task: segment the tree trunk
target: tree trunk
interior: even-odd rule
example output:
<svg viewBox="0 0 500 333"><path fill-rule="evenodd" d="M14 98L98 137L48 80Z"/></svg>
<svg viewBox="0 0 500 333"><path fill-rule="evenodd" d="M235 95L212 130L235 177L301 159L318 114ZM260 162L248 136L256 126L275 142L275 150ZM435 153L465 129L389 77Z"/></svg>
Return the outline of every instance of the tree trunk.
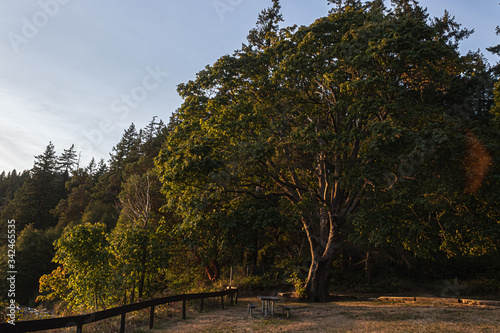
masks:
<svg viewBox="0 0 500 333"><path fill-rule="evenodd" d="M132 288L131 292L130 303L133 303L135 299L135 287L136 281L135 276L134 276Z"/></svg>
<svg viewBox="0 0 500 333"><path fill-rule="evenodd" d="M143 296L143 292L145 279L146 271L147 248L147 244L146 244L143 249L142 257L141 262L141 269L139 282L138 297L140 300Z"/></svg>
<svg viewBox="0 0 500 333"><path fill-rule="evenodd" d="M372 256L371 247L370 250L366 252L365 267L365 274L366 282L369 284L371 284L372 280L372 272L371 268L372 264L371 262Z"/></svg>
<svg viewBox="0 0 500 333"><path fill-rule="evenodd" d="M211 282L216 282L220 277L220 270L218 262L216 259L212 259L210 263L205 266L205 270Z"/></svg>
<svg viewBox="0 0 500 333"><path fill-rule="evenodd" d="M326 302L329 298L329 282L331 267L335 253L335 247L334 240L337 234L329 214L324 214L324 210L317 216L312 215L303 219L303 222L309 243L311 254L311 263L308 276L305 287L306 291L310 300L314 302ZM314 228L314 222L319 223L319 230Z"/></svg>
<svg viewBox="0 0 500 333"><path fill-rule="evenodd" d="M329 292L329 282L332 262L333 260L333 255L329 256L331 257L325 259L319 260L313 260L310 267L307 281L306 286L306 291L309 297L312 302L323 302L327 301L330 297Z"/></svg>
<svg viewBox="0 0 500 333"><path fill-rule="evenodd" d="M333 260L338 252L340 246L339 229L345 220L345 217L340 217L321 207L318 214L303 218L303 223L310 246L311 256L311 263L305 289L311 301L316 302L325 302L330 298L329 291L329 283Z"/></svg>

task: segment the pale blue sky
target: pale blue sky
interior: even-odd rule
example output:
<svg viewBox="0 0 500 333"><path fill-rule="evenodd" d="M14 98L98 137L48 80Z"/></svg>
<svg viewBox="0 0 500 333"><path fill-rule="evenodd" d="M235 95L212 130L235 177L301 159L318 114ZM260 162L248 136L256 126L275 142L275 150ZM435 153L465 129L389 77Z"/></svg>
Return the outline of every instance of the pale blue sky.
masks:
<svg viewBox="0 0 500 333"><path fill-rule="evenodd" d="M31 169L35 156L42 153L51 140L59 153L73 144L82 152L82 165L86 165L92 156L108 160L112 147L118 143L125 129L133 122L142 129L155 115L167 122L171 113L181 105L182 101L177 95L176 86L193 78L198 71L221 56L241 47L249 30L254 27L259 12L271 4L271 0L100 0L46 0L28 1L0 0L0 171ZM466 27L475 29L476 33L462 45L462 51L481 49L492 63L498 60L484 49L500 43L500 37L495 36L495 27L500 24L500 6L497 0L421 0L421 5L428 8L431 16L441 16L446 8ZM282 11L287 25L306 25L328 13L327 0L282 0Z"/></svg>

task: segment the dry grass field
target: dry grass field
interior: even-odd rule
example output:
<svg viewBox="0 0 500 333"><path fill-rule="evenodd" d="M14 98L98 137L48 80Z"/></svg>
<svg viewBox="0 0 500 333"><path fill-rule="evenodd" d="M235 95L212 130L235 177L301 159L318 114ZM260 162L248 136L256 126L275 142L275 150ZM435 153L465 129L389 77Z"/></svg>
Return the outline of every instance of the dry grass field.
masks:
<svg viewBox="0 0 500 333"><path fill-rule="evenodd" d="M417 299L418 301L397 302L391 301L346 299L322 304L303 303L290 300L284 302L292 308L290 318L284 318L277 309L275 318L270 319L260 318L259 310L255 312L255 317L249 317L247 313L247 305L249 301L257 305L261 303L258 298L240 298L237 305L231 306L227 305L223 311L215 303L203 312L197 311L195 303L188 311L187 320L182 320L178 312L173 310L166 316L157 319L152 331L146 326L128 330L137 333L152 332L152 333L181 332L325 332L500 332L500 307L485 305L470 305L426 299Z"/></svg>

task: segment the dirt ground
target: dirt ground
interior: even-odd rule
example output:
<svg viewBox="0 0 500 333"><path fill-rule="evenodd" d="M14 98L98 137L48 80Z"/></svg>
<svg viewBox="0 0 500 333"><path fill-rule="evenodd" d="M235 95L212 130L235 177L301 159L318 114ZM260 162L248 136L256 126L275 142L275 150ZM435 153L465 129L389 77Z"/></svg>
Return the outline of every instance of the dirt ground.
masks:
<svg viewBox="0 0 500 333"><path fill-rule="evenodd" d="M487 305L469 305L429 299L419 299L415 301L398 301L362 300L350 298L339 299L333 302L318 304L297 302L292 300L286 300L282 302L291 308L290 318L285 318L276 307L275 317L271 319L260 317L260 311L254 311L254 317L250 317L247 312L247 304L250 302L256 305L260 305L260 299L251 297L239 299L237 305L231 306L226 304L224 311L214 303L202 312L197 311L194 304L188 310L187 319L183 321L179 314L173 312L165 317L156 319L153 331L146 326L132 331L136 333L150 332L154 333L181 332L340 332L500 332L500 307Z"/></svg>

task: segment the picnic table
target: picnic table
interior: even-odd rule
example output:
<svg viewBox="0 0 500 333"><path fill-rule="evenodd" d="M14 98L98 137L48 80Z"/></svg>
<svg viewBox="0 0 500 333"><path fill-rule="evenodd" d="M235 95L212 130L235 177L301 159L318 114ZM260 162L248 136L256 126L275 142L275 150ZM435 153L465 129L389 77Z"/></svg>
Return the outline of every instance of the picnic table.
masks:
<svg viewBox="0 0 500 333"><path fill-rule="evenodd" d="M271 317L274 315L274 302L276 302L280 301L280 298L273 296L257 296L262 302L262 313L264 317L267 317L269 313Z"/></svg>

